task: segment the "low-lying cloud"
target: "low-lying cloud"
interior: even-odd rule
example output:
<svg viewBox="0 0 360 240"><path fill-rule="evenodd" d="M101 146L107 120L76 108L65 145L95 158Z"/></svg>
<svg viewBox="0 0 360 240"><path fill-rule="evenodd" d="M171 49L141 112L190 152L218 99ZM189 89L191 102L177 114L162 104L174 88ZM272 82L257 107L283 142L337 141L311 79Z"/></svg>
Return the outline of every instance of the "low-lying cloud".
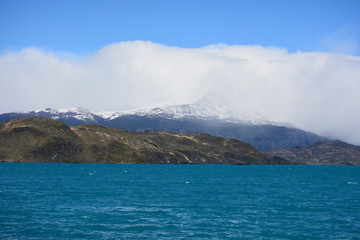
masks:
<svg viewBox="0 0 360 240"><path fill-rule="evenodd" d="M93 55L76 60L68 60L53 53L30 47L17 52L10 52L0 57L0 81L1 85L0 112L31 110L48 107L55 108L80 107L98 110L120 110L180 103L189 103L208 95L216 96L216 100L240 112L251 115L259 114L293 124L298 127L324 135L335 137L356 144L360 144L360 58L348 55L334 54L318 52L299 52L291 54L285 49L272 47L213 45L201 48L189 49L166 46L149 42L134 41L117 43L106 46Z"/></svg>

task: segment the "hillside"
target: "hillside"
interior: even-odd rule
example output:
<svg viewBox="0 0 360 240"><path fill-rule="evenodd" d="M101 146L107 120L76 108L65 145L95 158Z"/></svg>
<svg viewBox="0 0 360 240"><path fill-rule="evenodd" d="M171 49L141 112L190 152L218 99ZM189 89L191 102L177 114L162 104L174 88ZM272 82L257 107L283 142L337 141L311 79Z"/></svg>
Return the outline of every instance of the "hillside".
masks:
<svg viewBox="0 0 360 240"><path fill-rule="evenodd" d="M290 162L277 157L270 157L260 152L251 146L240 141L225 139L201 133L190 134L186 133L176 133L161 131L130 132L124 130L89 124L70 127L59 121L47 118L33 117L16 119L0 123L0 161L7 162L52 162L107 163L192 163L239 164L286 164Z"/></svg>
<svg viewBox="0 0 360 240"><path fill-rule="evenodd" d="M229 139L237 139L247 143L262 151L267 151L278 148L290 148L301 145L309 145L322 140L326 139L313 133L292 127L290 125L259 117L253 116L248 116L242 113L235 113L228 109L224 106L220 106L203 100L192 104L172 105L149 109L143 109L120 112L96 112L80 108L70 109L45 109L26 112L17 112L0 114L0 122L2 122L13 119L33 116L51 118L58 120L69 126L74 126L84 124L94 124L133 131L156 130L165 131L191 133L201 132Z"/></svg>
<svg viewBox="0 0 360 240"><path fill-rule="evenodd" d="M276 156L287 159L298 164L315 164L338 165L360 165L360 146L355 146L344 142L338 141L322 141L309 146L299 146L294 148L288 149L278 149L267 152L272 156Z"/></svg>

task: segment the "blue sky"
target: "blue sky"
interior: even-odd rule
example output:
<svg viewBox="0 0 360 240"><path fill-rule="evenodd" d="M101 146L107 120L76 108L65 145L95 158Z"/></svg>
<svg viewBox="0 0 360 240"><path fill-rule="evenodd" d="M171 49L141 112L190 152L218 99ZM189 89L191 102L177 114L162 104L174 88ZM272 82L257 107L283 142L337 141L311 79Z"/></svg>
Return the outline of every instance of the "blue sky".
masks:
<svg viewBox="0 0 360 240"><path fill-rule="evenodd" d="M76 0L0 0L0 112L23 111L46 108L68 108L79 107L102 111L113 111L155 107L170 104L192 103L204 97L213 97L215 101L230 108L243 116L263 116L293 125L321 135L330 136L360 145L360 109L358 105L360 99L360 0L216 0L110 0L104 1Z"/></svg>
<svg viewBox="0 0 360 240"><path fill-rule="evenodd" d="M360 1L354 0L281 0L265 1L255 0L179 0L110 0L104 1L82 0L63 0L59 1L51 0L0 0L0 53L19 49L34 46L53 51L62 51L83 54L91 54L109 43L139 40L150 41L170 46L176 46L186 48L195 48L220 43L231 45L257 45L282 47L287 48L289 52L304 51L319 51L344 53L354 55L359 55L360 27Z"/></svg>

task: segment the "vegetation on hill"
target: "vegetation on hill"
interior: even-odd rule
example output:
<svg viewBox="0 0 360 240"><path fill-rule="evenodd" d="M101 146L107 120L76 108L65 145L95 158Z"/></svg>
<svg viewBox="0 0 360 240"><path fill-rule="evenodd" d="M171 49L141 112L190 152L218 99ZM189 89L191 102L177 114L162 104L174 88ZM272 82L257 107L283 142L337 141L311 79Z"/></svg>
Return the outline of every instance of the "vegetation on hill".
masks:
<svg viewBox="0 0 360 240"><path fill-rule="evenodd" d="M74 112L64 112L66 113L52 112L51 109L47 111L34 111L23 113L8 113L0 114L0 123L8 120L33 116L57 119L69 126L74 126L84 124L96 124L109 127L123 129L131 131L136 131L151 130L192 133L201 132L229 139L237 139L247 143L262 151L267 151L278 148L291 148L300 145L309 145L322 140L328 140L313 133L304 131L303 130L287 126L279 126L275 124L244 123L228 121L224 121L224 119L200 118L190 116L177 118L170 115L158 114L143 115L133 114L126 114L113 118L105 118L89 112L84 115Z"/></svg>
<svg viewBox="0 0 360 240"><path fill-rule="evenodd" d="M360 146L356 146L340 141L321 141L309 146L299 146L294 148L288 149L278 149L269 151L269 155L276 156L287 159L297 164L307 164L330 165L360 165Z"/></svg>
<svg viewBox="0 0 360 240"><path fill-rule="evenodd" d="M185 164L192 163L196 164L203 163L226 164L289 164L290 162L278 157L271 157L260 152L253 147L238 140L221 138L202 133L176 133L161 131L132 132L91 124L69 127L63 123L52 119L36 117L28 117L8 121L0 124L0 161L11 162L59 162L116 163L178 163Z"/></svg>

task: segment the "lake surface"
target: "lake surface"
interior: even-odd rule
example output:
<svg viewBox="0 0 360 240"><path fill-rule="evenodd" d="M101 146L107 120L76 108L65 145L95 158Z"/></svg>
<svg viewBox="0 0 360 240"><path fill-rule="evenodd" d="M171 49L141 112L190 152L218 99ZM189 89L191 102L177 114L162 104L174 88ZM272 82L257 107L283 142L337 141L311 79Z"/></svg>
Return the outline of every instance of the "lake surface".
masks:
<svg viewBox="0 0 360 240"><path fill-rule="evenodd" d="M40 163L0 163L0 239L327 239L360 239L360 166L281 166L183 165L50 164Z"/></svg>

